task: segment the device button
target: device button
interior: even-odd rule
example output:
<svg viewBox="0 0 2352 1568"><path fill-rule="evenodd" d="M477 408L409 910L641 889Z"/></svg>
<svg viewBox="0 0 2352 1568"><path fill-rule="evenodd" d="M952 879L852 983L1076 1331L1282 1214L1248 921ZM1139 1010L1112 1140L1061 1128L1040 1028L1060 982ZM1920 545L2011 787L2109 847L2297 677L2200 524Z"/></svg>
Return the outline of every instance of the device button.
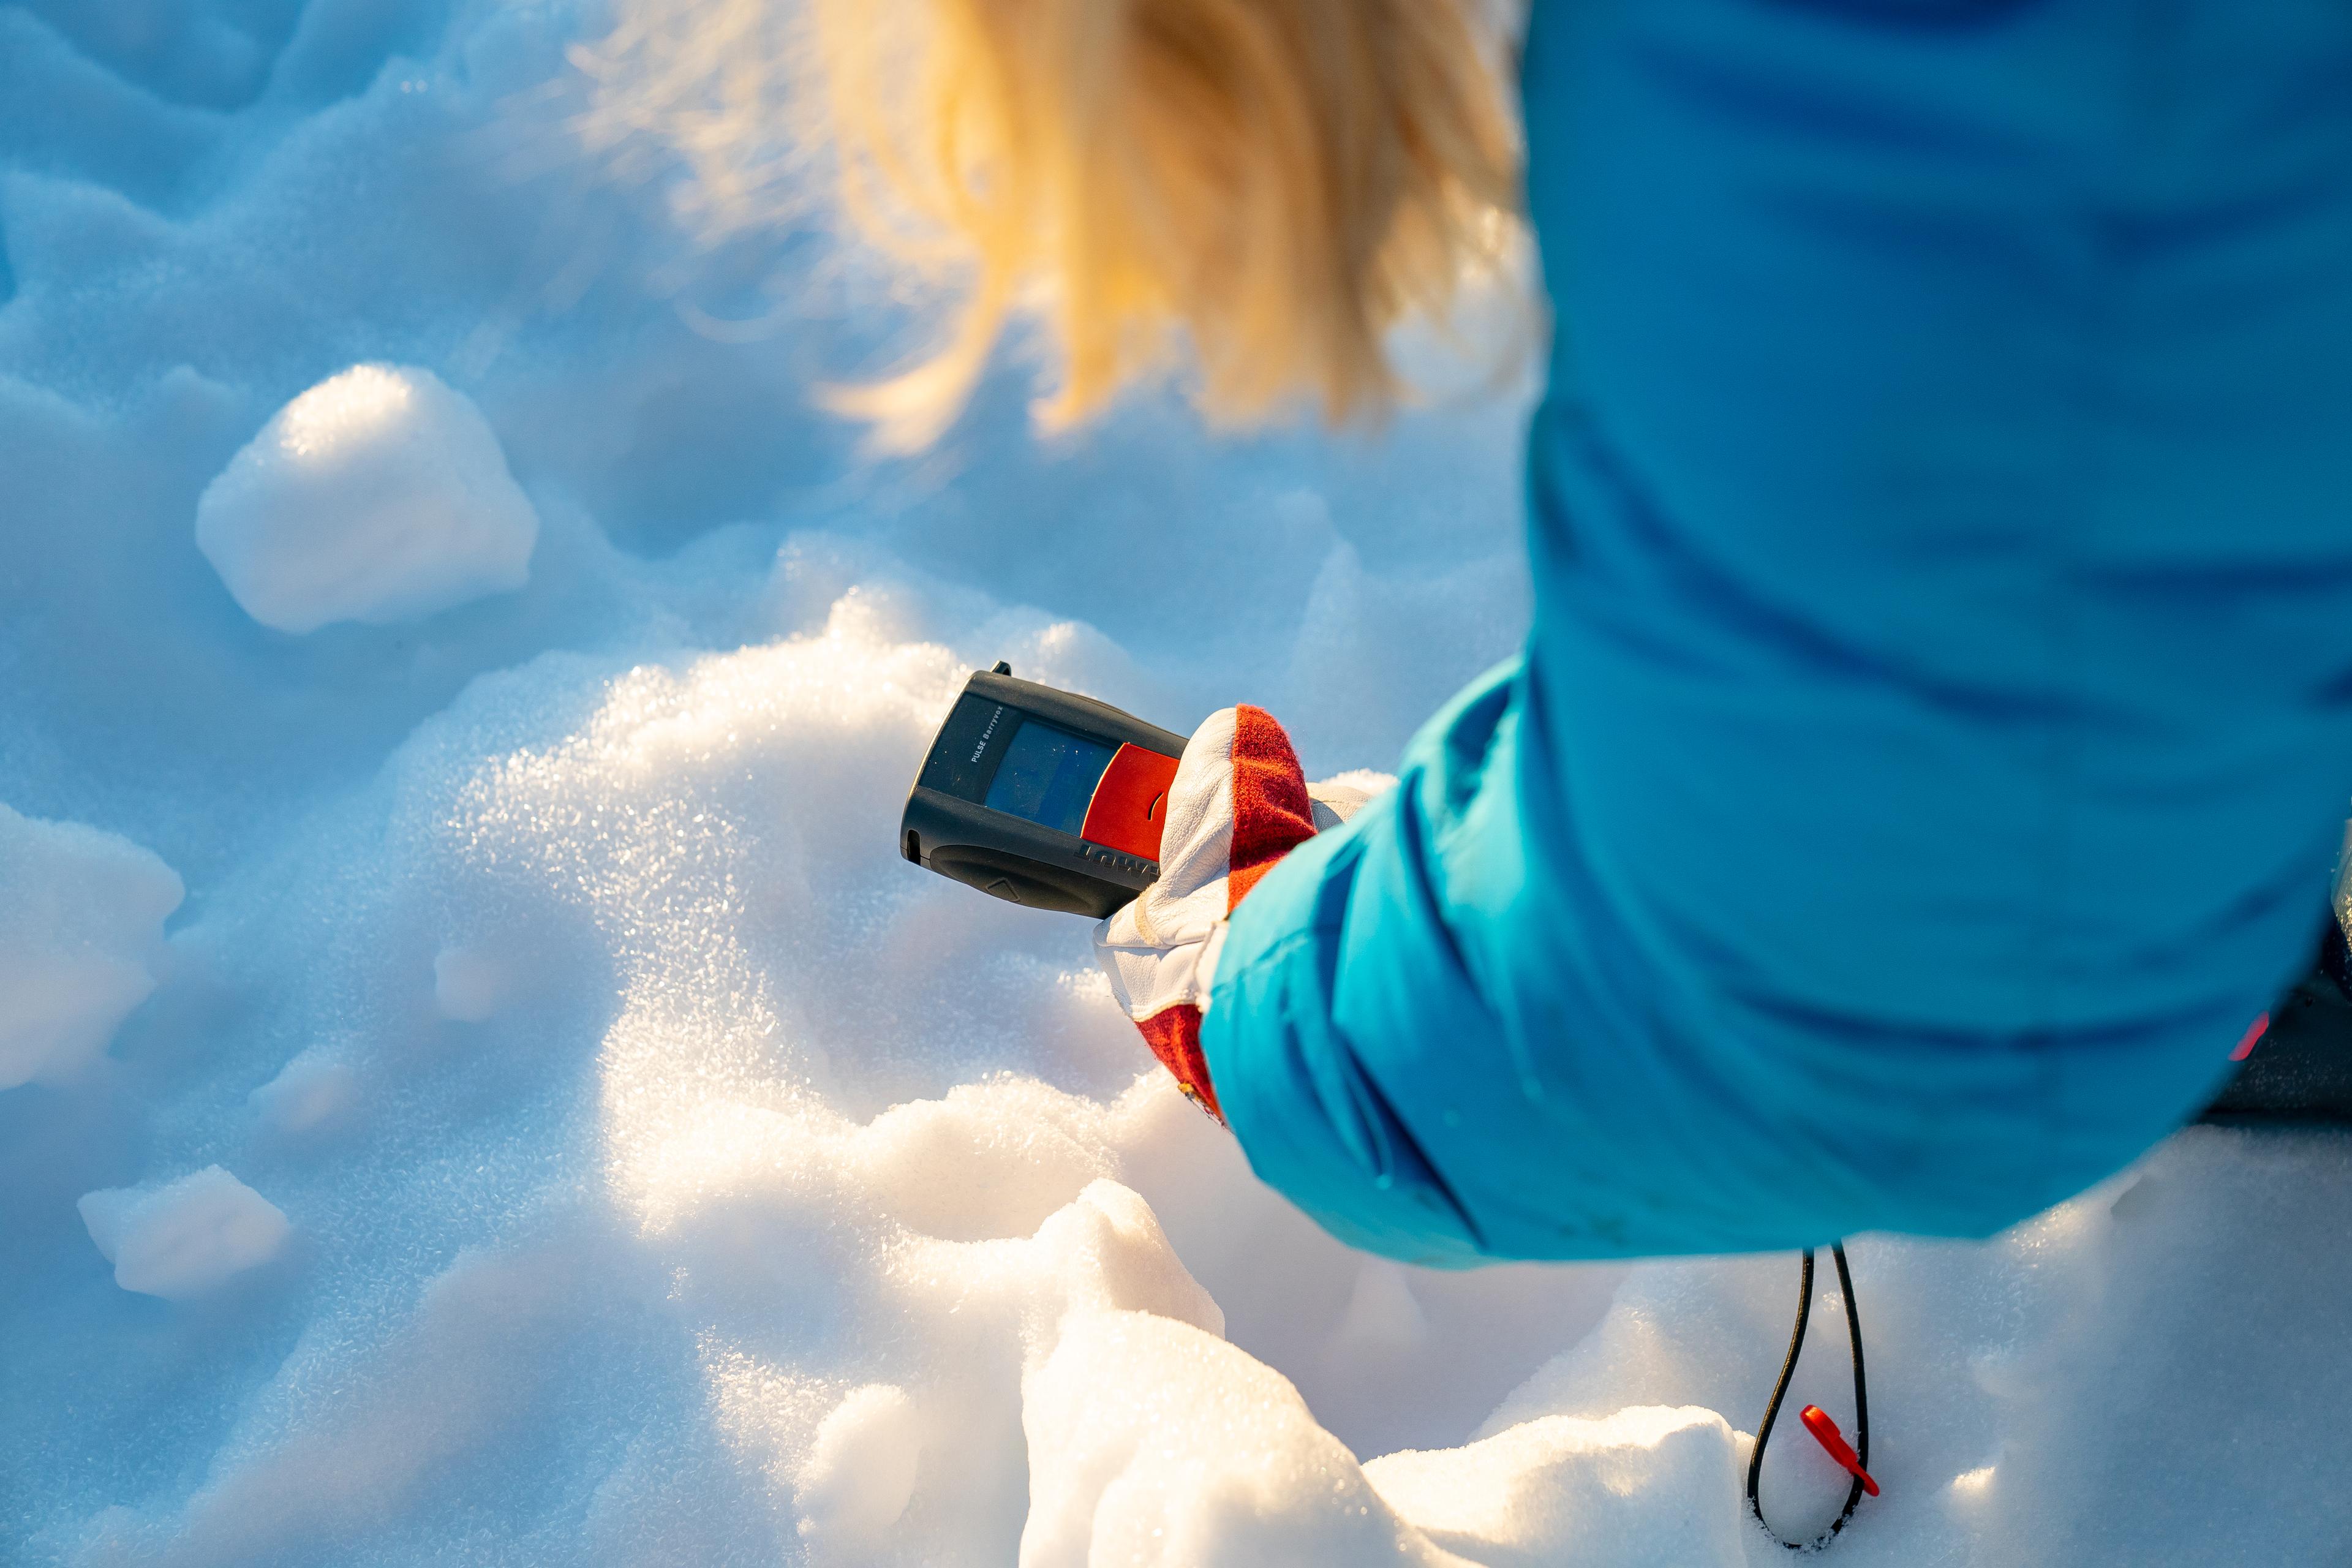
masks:
<svg viewBox="0 0 2352 1568"><path fill-rule="evenodd" d="M1118 748L1097 783L1079 833L1083 838L1141 860L1158 858L1165 816L1165 800L1177 771L1178 759L1127 742Z"/></svg>

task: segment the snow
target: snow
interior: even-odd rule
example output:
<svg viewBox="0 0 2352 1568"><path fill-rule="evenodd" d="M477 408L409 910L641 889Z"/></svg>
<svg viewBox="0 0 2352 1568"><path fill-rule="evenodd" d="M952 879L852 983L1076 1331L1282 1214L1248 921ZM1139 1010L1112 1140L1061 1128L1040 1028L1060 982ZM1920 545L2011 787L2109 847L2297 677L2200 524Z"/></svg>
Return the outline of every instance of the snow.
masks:
<svg viewBox="0 0 2352 1568"><path fill-rule="evenodd" d="M32 820L0 804L0 1091L34 1080L50 1081L72 1076L105 1047L122 1020L153 991L165 961L163 924L184 897L182 881L159 858L118 836L79 823Z"/></svg>
<svg viewBox="0 0 2352 1568"><path fill-rule="evenodd" d="M496 436L473 403L427 369L362 363L321 382L286 405L203 492L196 508L196 541L242 608L263 625L298 635L343 618L382 625L416 618L525 584L539 519L509 469Z"/></svg>
<svg viewBox="0 0 2352 1568"><path fill-rule="evenodd" d="M275 1077L251 1092L247 1103L262 1125L284 1132L300 1134L325 1128L344 1116L358 1101L358 1078L351 1065L320 1049L312 1048L292 1058Z"/></svg>
<svg viewBox="0 0 2352 1568"><path fill-rule="evenodd" d="M887 1531L903 1516L913 1495L922 1447L922 1432L908 1394L895 1385L868 1384L851 1390L820 1423L793 1484L800 1536L824 1550L873 1552L887 1545Z"/></svg>
<svg viewBox="0 0 2352 1568"><path fill-rule="evenodd" d="M999 659L1182 730L1234 700L1282 715L1316 776L1390 766L1411 728L1525 626L1515 458L1527 390L1402 416L1376 441L1291 430L1220 440L1157 395L1074 437L1034 439L1018 347L936 455L873 464L814 389L887 366L920 325L821 215L701 249L656 151L616 175L575 134L588 89L566 57L607 15L572 0L48 0L0 5L0 1560L37 1565L331 1563L1759 1565L1787 1558L1746 1520L1738 1482L1793 1309L1792 1258L1430 1274L1349 1255L1255 1182L1234 1147L1153 1068L1093 965L1086 926L984 900L898 859L895 820L925 741L967 672ZM2352 1151L2329 1136L2197 1130L2104 1188L1981 1246L1854 1237L1880 1481L1833 1552L1869 1564L2321 1563L2346 1555ZM1790 1420L1766 1465L1766 1503L1792 1535L1834 1510L1841 1477ZM1838 1313L1826 1288L1792 1395L1852 1422Z"/></svg>
<svg viewBox="0 0 2352 1568"><path fill-rule="evenodd" d="M278 1255L290 1228L282 1212L216 1164L152 1189L106 1189L84 1194L77 1205L95 1246L114 1267L115 1282L124 1289L173 1300L202 1295Z"/></svg>
<svg viewBox="0 0 2352 1568"><path fill-rule="evenodd" d="M504 1003L508 981L504 969L493 956L468 947L444 948L434 959L434 995L442 1016L456 1021L478 1023L492 1018Z"/></svg>

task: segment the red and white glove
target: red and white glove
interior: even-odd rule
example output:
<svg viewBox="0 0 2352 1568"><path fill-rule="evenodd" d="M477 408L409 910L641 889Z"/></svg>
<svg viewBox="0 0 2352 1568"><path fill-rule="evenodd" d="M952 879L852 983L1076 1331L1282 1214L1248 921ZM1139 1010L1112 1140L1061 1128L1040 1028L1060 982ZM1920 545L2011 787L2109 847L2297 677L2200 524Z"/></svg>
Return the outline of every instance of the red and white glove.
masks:
<svg viewBox="0 0 2352 1568"><path fill-rule="evenodd" d="M1223 1121L1200 1047L1200 1025L1211 993L1230 912L1282 856L1319 830L1340 824L1370 797L1370 790L1341 779L1309 786L1282 726L1262 709L1243 706L1218 710L1202 722L1189 740L1168 795L1157 882L1097 927L1096 951L1120 1004L1187 1096Z"/></svg>

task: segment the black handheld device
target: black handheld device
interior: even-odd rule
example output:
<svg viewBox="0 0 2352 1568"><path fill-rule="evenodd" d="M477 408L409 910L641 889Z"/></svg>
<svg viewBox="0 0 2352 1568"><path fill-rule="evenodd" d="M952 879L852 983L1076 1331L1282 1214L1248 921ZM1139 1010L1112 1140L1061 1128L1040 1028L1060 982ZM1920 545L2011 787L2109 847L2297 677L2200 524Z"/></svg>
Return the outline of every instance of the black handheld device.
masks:
<svg viewBox="0 0 2352 1568"><path fill-rule="evenodd" d="M1001 661L990 671L975 672L931 744L902 815L900 843L905 858L985 892L1030 908L1104 917L1126 904L1158 878L1161 828L1184 738L1107 704L1013 677Z"/></svg>

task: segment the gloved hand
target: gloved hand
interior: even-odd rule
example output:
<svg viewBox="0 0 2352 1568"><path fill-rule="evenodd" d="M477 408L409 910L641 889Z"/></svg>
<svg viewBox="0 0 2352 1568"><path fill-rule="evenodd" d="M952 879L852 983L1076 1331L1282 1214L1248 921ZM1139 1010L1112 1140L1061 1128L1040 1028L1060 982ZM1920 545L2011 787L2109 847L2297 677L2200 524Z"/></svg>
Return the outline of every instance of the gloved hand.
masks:
<svg viewBox="0 0 2352 1568"><path fill-rule="evenodd" d="M1096 951L1120 1004L1189 1098L1223 1121L1200 1047L1200 1024L1211 993L1229 913L1282 856L1317 832L1341 823L1370 797L1370 792L1346 778L1309 786L1282 726L1261 709L1244 705L1213 712L1191 736L1169 790L1157 882L1097 927Z"/></svg>

